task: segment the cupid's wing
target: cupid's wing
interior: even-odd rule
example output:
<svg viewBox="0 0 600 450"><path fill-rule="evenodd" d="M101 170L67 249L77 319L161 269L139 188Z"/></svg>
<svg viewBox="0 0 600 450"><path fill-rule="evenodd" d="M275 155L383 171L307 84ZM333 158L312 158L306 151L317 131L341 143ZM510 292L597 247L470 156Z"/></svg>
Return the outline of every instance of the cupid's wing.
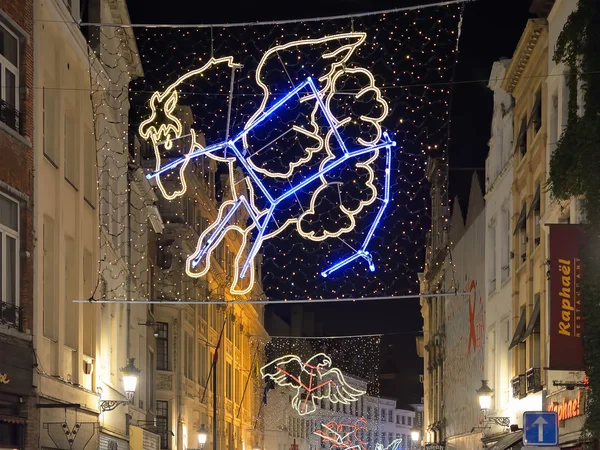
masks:
<svg viewBox="0 0 600 450"><path fill-rule="evenodd" d="M320 374L319 384L328 383L323 386L322 393L314 396L318 398L328 398L331 402L347 404L355 401L366 392L351 386L346 382L345 378L339 369L333 368Z"/></svg>
<svg viewBox="0 0 600 450"><path fill-rule="evenodd" d="M299 378L302 368L302 361L297 355L288 355L276 359L261 368L260 371L263 378L270 378L276 383L281 386L285 386L302 387Z"/></svg>

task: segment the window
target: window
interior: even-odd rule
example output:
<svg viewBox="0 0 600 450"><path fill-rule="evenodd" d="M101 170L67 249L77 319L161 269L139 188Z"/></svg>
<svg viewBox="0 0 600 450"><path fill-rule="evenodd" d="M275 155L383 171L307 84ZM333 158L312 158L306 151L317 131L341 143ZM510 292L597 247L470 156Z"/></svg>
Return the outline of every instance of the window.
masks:
<svg viewBox="0 0 600 450"><path fill-rule="evenodd" d="M79 320L78 314L72 314L72 301L78 299L78 280L79 280L76 256L76 247L74 239L70 237L65 237L65 272L64 276L65 282L65 294L64 313L65 323L69 324L65 330L65 335L64 344L74 350L78 350Z"/></svg>
<svg viewBox="0 0 600 450"><path fill-rule="evenodd" d="M221 330L218 330L217 319L218 316L217 311L217 305L209 305L210 310L211 314L211 318L210 325L215 331L219 331Z"/></svg>
<svg viewBox="0 0 600 450"><path fill-rule="evenodd" d="M510 236L511 228L509 207L507 206L502 209L502 228L501 237L502 243L500 251L501 251L501 282L503 282L509 277L510 273Z"/></svg>
<svg viewBox="0 0 600 450"><path fill-rule="evenodd" d="M396 417L396 424L400 424L400 415L399 415L397 416Z"/></svg>
<svg viewBox="0 0 600 450"><path fill-rule="evenodd" d="M84 197L86 201L90 206L95 207L97 200L97 185L98 177L96 151L96 143L95 136L90 127L86 127L84 131L84 152Z"/></svg>
<svg viewBox="0 0 600 450"><path fill-rule="evenodd" d="M226 398L229 400L233 399L232 398L232 366L230 362L226 362Z"/></svg>
<svg viewBox="0 0 600 450"><path fill-rule="evenodd" d="M525 115L521 121L517 142L517 146L520 152L521 156L525 155L527 151L527 119Z"/></svg>
<svg viewBox="0 0 600 450"><path fill-rule="evenodd" d="M407 417L407 425L412 426L412 419L409 415L409 417Z"/></svg>
<svg viewBox="0 0 600 450"><path fill-rule="evenodd" d="M490 224L488 228L488 239L490 255L485 257L489 263L488 268L488 274L489 288L488 293L492 293L496 291L496 223L494 218L494 222Z"/></svg>
<svg viewBox="0 0 600 450"><path fill-rule="evenodd" d="M9 305L18 306L19 302L18 295L18 276L19 260L18 256L19 242L19 207L18 203L10 198L0 194L0 301L5 304ZM14 308L6 308L2 307L3 315L2 319L16 324L15 320L17 319Z"/></svg>
<svg viewBox="0 0 600 450"><path fill-rule="evenodd" d="M534 105L533 107L531 120L533 125L534 130L534 134L537 134L541 127L542 121L542 97L541 86L537 91L535 95Z"/></svg>
<svg viewBox="0 0 600 450"><path fill-rule="evenodd" d="M64 177L74 188L78 188L79 174L79 141L77 121L72 108L66 108L64 116Z"/></svg>
<svg viewBox="0 0 600 450"><path fill-rule="evenodd" d="M236 404L240 404L243 388L241 384L240 370L237 367L235 370L235 378L234 382L235 392L235 400Z"/></svg>
<svg viewBox="0 0 600 450"><path fill-rule="evenodd" d="M367 409L367 418L371 418L372 410L371 411L371 406L368 406Z"/></svg>
<svg viewBox="0 0 600 450"><path fill-rule="evenodd" d="M169 449L169 422L169 408L168 401L157 401L156 412L156 423L161 442L160 447L162 449Z"/></svg>
<svg viewBox="0 0 600 450"><path fill-rule="evenodd" d="M537 183L535 192L531 207L529 211L528 216L533 215L534 221L534 247L536 247L540 244L541 236L541 229L540 225L541 215L541 198L540 185L541 184Z"/></svg>
<svg viewBox="0 0 600 450"><path fill-rule="evenodd" d="M157 370L169 370L169 363L168 340L168 324L163 322L157 322L157 329L158 337L156 338L157 344L157 361L156 366Z"/></svg>
<svg viewBox="0 0 600 450"><path fill-rule="evenodd" d="M225 332L225 337L231 341L233 337L232 335L233 333L233 325L235 318L234 314L229 314L227 322Z"/></svg>
<svg viewBox="0 0 600 450"><path fill-rule="evenodd" d="M57 318L58 309L56 302L56 272L55 249L54 220L46 216L43 219L43 315L43 332L44 336L54 341L58 341Z"/></svg>
<svg viewBox="0 0 600 450"><path fill-rule="evenodd" d="M226 259L225 263L226 269L226 273L229 278L233 277L233 263L234 257L233 259L234 254L227 248L225 251Z"/></svg>
<svg viewBox="0 0 600 450"><path fill-rule="evenodd" d="M83 354L91 357L95 356L93 351L95 339L95 305L88 303L82 304L83 312L82 332L83 336ZM83 251L83 298L86 299L91 297L94 289L94 273L95 275L94 263L92 254L89 250L85 249Z"/></svg>
<svg viewBox="0 0 600 450"><path fill-rule="evenodd" d="M189 333L185 331L184 344L184 365L185 375L187 379L193 380L193 375L194 353L193 336Z"/></svg>
<svg viewBox="0 0 600 450"><path fill-rule="evenodd" d="M204 387L207 380L208 372L208 355L207 346L205 342L201 342L197 345L199 345L198 368L198 382Z"/></svg>
<svg viewBox="0 0 600 450"><path fill-rule="evenodd" d="M2 25L0 25L0 84L1 88L0 93L0 120L14 130L20 133L22 132L22 124L19 117L19 97L18 93L19 89L19 41L18 37Z"/></svg>
<svg viewBox="0 0 600 450"><path fill-rule="evenodd" d="M147 359L147 363L146 367L147 371L146 394L146 399L147 405L151 408L155 401L154 396L154 375L155 377L154 368L154 353L150 350L148 350Z"/></svg>
<svg viewBox="0 0 600 450"><path fill-rule="evenodd" d="M57 168L59 163L59 146L58 129L60 122L59 108L60 106L60 91L57 87L57 83L55 79L47 74L45 76L46 81L43 91L43 131L44 135L43 148L43 153L52 164Z"/></svg>
<svg viewBox="0 0 600 450"><path fill-rule="evenodd" d="M393 412L394 412L393 410L389 410L388 417L390 423L393 423Z"/></svg>
<svg viewBox="0 0 600 450"><path fill-rule="evenodd" d="M384 410L383 408L381 411L381 419L384 423L386 420L386 416L387 418L386 412L385 408Z"/></svg>
<svg viewBox="0 0 600 450"><path fill-rule="evenodd" d="M234 338L235 342L235 346L237 349L241 349L241 340L242 330L242 326L240 325L234 329L235 334Z"/></svg>
<svg viewBox="0 0 600 450"><path fill-rule="evenodd" d="M406 424L406 418L405 416L401 416L401 424L404 425Z"/></svg>
<svg viewBox="0 0 600 450"><path fill-rule="evenodd" d="M524 202L522 208L518 218L514 233L518 239L517 244L519 247L520 263L524 263L526 259L527 253L527 244L528 240L527 233L527 212L526 205Z"/></svg>
<svg viewBox="0 0 600 450"><path fill-rule="evenodd" d="M208 305L204 304L200 304L199 307L199 313L202 320L206 321L208 320Z"/></svg>

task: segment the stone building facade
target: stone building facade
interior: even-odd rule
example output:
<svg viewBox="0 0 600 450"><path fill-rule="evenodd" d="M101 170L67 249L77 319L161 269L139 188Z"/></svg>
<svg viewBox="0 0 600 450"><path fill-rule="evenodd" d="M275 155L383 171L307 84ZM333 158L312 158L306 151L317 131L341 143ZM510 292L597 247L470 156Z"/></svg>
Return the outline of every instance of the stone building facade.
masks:
<svg viewBox="0 0 600 450"><path fill-rule="evenodd" d="M34 169L34 150L33 103L36 92L33 88L34 66L33 49L34 41L33 0L9 0L0 3L0 29L3 45L0 51L0 68L2 83L0 91L0 147L2 154L0 171L0 447L20 449L37 448L39 429L39 412L37 408L32 376L35 363L32 341L35 320L34 307L33 251L34 241L33 217L34 193L33 179Z"/></svg>

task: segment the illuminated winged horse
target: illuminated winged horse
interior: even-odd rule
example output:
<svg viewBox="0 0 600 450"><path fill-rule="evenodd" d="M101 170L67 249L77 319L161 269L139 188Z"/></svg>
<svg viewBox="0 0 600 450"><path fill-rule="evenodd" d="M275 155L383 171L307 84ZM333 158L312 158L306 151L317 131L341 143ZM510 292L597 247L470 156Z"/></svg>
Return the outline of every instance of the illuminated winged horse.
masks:
<svg viewBox="0 0 600 450"><path fill-rule="evenodd" d="M146 177L154 179L163 196L170 200L183 195L186 190L185 170L192 159L204 156L228 165L231 194L219 207L217 220L206 228L199 239L195 252L186 259L186 273L192 277L201 277L209 271L211 255L230 230L241 233L242 243L235 258L234 273L230 290L232 294L246 294L252 289L254 280L254 259L264 241L277 235L290 226L294 226L302 237L318 241L341 236L354 230L357 215L367 206L378 203L378 210L361 244L352 254L321 272L324 277L359 258L364 259L372 272L375 266L367 247L389 201L391 150L396 144L382 128L381 124L388 114L388 107L370 71L364 68L346 66L350 57L366 38L366 33L352 32L315 39L307 39L273 47L264 54L256 70L256 82L263 92L261 104L239 134L222 142L203 146L198 143L195 130L191 130L191 146L185 155L164 165L160 155L172 149L174 141L183 137L183 128L175 113L178 100L178 87L192 78L217 67L236 67L233 57L211 58L205 65L182 76L162 93L156 92L150 99L151 116L139 126L140 136L152 142L156 158L156 170ZM285 105L297 98L301 104L313 105L306 127L292 125L282 136L291 131L313 144L303 146L303 156L287 163L287 171L274 171L260 166L253 160L252 133L266 125L269 117L282 111ZM331 181L332 173L351 162L356 173L361 170L366 179L364 190L366 198L351 206L343 204L340 196L339 210L347 219L347 224L332 231L326 229L320 232L304 229L320 200L335 183ZM327 67L317 80L306 78L284 97L275 102L267 84L265 67L283 52L307 48L323 48L321 58L327 62ZM376 116L360 115L359 120L368 126L371 134L356 138L349 146L342 136L345 127L351 125L351 117L337 117L331 110L333 100L345 75L366 80L366 85L353 95L357 99L372 98ZM292 183L284 190L274 191L269 183L274 181L289 180L311 162L313 166L310 174ZM292 217L284 217L291 210L285 205L298 199L298 194L308 192L311 196L310 204L302 208L303 212ZM378 194L374 181L375 175L374 166L378 160L385 165L384 193ZM181 181L180 189L168 190L161 178L177 170ZM245 209L249 218L248 224L239 225L234 221L235 213ZM241 184L234 176L236 167L241 167L244 177ZM158 117L162 113L165 122L159 124ZM279 148L279 156L285 155L285 148ZM282 221L275 220L276 214L284 216ZM242 286L243 278L249 281Z"/></svg>

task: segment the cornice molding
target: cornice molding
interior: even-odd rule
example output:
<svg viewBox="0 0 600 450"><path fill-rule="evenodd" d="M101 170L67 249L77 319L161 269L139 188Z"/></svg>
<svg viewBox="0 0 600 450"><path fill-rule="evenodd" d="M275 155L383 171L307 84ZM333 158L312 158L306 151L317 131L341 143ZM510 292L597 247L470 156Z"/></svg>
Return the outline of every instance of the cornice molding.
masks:
<svg viewBox="0 0 600 450"><path fill-rule="evenodd" d="M547 19L530 19L527 24L525 29L520 39L509 66L502 87L505 91L512 95L524 72L529 62L535 48L543 32L547 30L548 24Z"/></svg>

